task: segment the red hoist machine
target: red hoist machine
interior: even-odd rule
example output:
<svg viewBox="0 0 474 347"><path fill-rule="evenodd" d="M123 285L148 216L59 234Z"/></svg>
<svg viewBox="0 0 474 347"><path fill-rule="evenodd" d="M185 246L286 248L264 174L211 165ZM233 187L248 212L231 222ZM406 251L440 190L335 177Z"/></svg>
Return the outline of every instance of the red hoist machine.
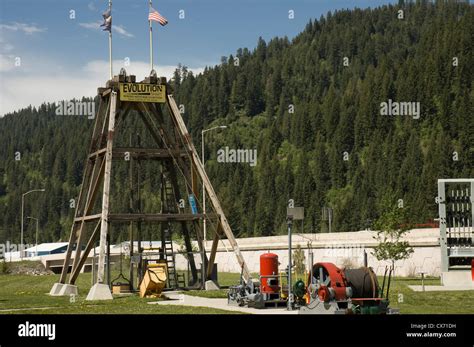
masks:
<svg viewBox="0 0 474 347"><path fill-rule="evenodd" d="M314 264L308 277L307 291L306 296L306 304L300 307L300 313L306 314L395 314L399 311L389 307L389 302L388 297L392 271L390 270L388 274L387 288L384 295L387 272L386 268L382 288L379 287L378 281L376 276L372 269L368 267L363 267L355 269L341 269L332 263L322 262Z"/></svg>
<svg viewBox="0 0 474 347"><path fill-rule="evenodd" d="M371 268L365 267L354 269L341 269L332 263L326 262L314 263L308 275L307 284L300 280L296 281L292 287L295 300L294 308L299 310L300 314L391 314L398 313L397 310L389 308L388 296L392 271L388 272L387 288L384 292L387 275L387 268L385 272L382 288L380 288L376 275ZM280 283L280 278L278 256L272 253L265 253L260 256L260 273L259 280L252 279L246 283L241 282L238 286L229 287L228 304L258 308L273 307L281 303L285 304L288 299L287 295L288 289Z"/></svg>

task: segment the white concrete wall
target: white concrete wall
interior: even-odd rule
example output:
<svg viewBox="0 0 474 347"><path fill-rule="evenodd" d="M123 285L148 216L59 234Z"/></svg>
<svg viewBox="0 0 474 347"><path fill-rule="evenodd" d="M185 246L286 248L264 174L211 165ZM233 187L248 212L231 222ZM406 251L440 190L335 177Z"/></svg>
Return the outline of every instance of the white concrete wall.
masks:
<svg viewBox="0 0 474 347"><path fill-rule="evenodd" d="M300 245L304 251L307 265L309 260L309 245L314 253L314 262L331 262L339 266L355 267L363 266L363 254L365 249L368 255L368 265L372 267L377 274L383 275L385 267L390 262L377 261L372 254L372 249L378 242L373 238L377 233L369 231L323 234L299 234L293 235L293 247ZM415 275L421 271L431 276L439 276L441 259L439 243L439 229L417 229L409 231L405 238L415 250L408 260L396 261L395 272L397 276L404 276ZM269 237L237 239L240 249L251 272L259 273L259 256L265 252L271 252L279 255L280 270L284 270L288 264L287 235ZM220 272L240 272L240 268L233 252L226 239L219 244L216 260ZM179 254L176 259L178 269L187 269L187 260ZM206 248L209 253L211 243L207 241ZM200 264L200 257L195 255L196 263Z"/></svg>

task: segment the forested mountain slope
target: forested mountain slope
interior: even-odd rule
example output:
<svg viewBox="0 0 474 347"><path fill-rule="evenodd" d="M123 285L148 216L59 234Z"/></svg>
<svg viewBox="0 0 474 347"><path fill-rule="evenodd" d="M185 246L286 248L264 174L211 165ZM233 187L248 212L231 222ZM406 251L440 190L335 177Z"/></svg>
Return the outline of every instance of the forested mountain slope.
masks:
<svg viewBox="0 0 474 347"><path fill-rule="evenodd" d="M394 202L401 198L411 221L421 223L436 216L437 178L474 177L474 93L473 89L474 49L474 7L467 3L422 1L414 3L363 10L358 9L339 11L308 23L303 32L293 39L276 38L267 43L260 38L254 50L239 49L235 55L222 58L222 63L195 76L180 66L171 82L178 104L184 105L184 116L198 149L202 129L215 125L229 125L228 129L206 134L206 168L227 213L235 234L239 236L271 235L284 232L286 209L289 198L305 208L304 232L319 232L327 227L321 219L321 208L328 205L334 209L334 231L358 230L367 227L380 213L382 201L387 197ZM0 217L0 240L18 238L21 193L36 187L47 186L47 194L40 193L26 203L29 214L39 217L43 241L66 240L73 214L68 201L77 195L93 122L85 117L55 116L55 105L43 105L37 108L23 109L0 119ZM217 162L217 150L226 147L233 149L257 149L257 165ZM419 102L420 115L381 115L381 102ZM119 193L117 204L127 206L129 196ZM152 172L144 173L144 186L155 179ZM145 195L151 207L156 203L157 196ZM17 150L23 155L20 161L14 161ZM405 18L398 18L400 8Z"/></svg>

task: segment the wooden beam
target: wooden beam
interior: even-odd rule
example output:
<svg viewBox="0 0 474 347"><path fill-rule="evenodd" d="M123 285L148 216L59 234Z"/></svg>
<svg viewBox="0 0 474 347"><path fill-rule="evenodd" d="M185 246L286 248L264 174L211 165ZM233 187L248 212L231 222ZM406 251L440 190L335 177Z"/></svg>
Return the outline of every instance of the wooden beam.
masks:
<svg viewBox="0 0 474 347"><path fill-rule="evenodd" d="M79 261L76 267L72 269L71 275L70 278L70 283L75 283L76 280L80 272L80 271L84 264L87 259L90 252L98 235L99 228L101 224L100 221L96 224L96 226L93 232Z"/></svg>
<svg viewBox="0 0 474 347"><path fill-rule="evenodd" d="M109 201L110 197L110 186L112 162L112 152L115 127L115 123L117 100L117 92L113 91L110 98L110 110L107 139L107 150L105 158L105 164L103 184L103 191L102 206L101 221L99 251L98 271L97 282L100 284L104 282L105 264L106 248L108 228Z"/></svg>
<svg viewBox="0 0 474 347"><path fill-rule="evenodd" d="M193 193L196 199L198 200L201 198L200 194L200 190L198 184L198 176L196 170L192 165L191 167L191 171L192 189Z"/></svg>
<svg viewBox="0 0 474 347"><path fill-rule="evenodd" d="M67 274L72 253L72 249L77 239L76 230L76 225L74 222L71 227L71 232L61 274L59 282L64 284L66 281ZM98 132L101 125L101 121L105 122L103 115L107 112L106 109L104 113L104 105L107 105L107 111L108 109L108 104L102 96L100 100L98 111L94 126L89 152L92 152L96 145L99 139L99 134ZM80 216L82 207L83 192L90 183L90 179L92 167L92 163L90 160L86 160L84 173L82 179L81 187L75 211L75 217Z"/></svg>
<svg viewBox="0 0 474 347"><path fill-rule="evenodd" d="M102 148L90 154L88 158L91 159L95 159L96 157L104 155L106 151L106 148Z"/></svg>
<svg viewBox="0 0 474 347"><path fill-rule="evenodd" d="M246 283L250 278L250 273L237 243L216 194L200 160L198 156L190 135L183 120L172 95L168 94L167 97L167 103L170 109L170 112L180 132L186 146L192 157L192 162L199 174L202 180L215 212L220 215L222 228L236 256L240 266L242 267L242 271L243 277Z"/></svg>
<svg viewBox="0 0 474 347"><path fill-rule="evenodd" d="M174 150L174 143L168 133L162 126L157 125L149 109L147 104L142 102L137 105L140 111L139 113L147 126L152 136L155 140L159 146L165 147L168 150ZM185 161L182 157L178 156L174 158L176 161L176 165L178 165L186 178L190 180L190 169L187 161ZM159 118L158 121L162 124L164 123L163 119L158 113L159 108L152 114Z"/></svg>
<svg viewBox="0 0 474 347"><path fill-rule="evenodd" d="M211 248L207 270L207 279L211 278L213 268L213 264L214 264L218 246L218 243L220 239L221 224L219 223L216 228L216 232L214 236Z"/></svg>
<svg viewBox="0 0 474 347"><path fill-rule="evenodd" d="M124 157L127 152L132 157L138 159L172 158L172 156L176 156L184 157L188 154L182 150L174 150L176 149L171 150L154 148L147 148L125 147L120 148L115 148L113 151L113 157L125 158Z"/></svg>
<svg viewBox="0 0 474 347"><path fill-rule="evenodd" d="M74 223L83 222L93 221L101 218L101 214L96 214L92 215L86 215L81 217L77 217L74 219Z"/></svg>
<svg viewBox="0 0 474 347"><path fill-rule="evenodd" d="M133 221L148 222L158 222L177 221L175 222L184 221L195 221L204 218L206 215L208 219L214 219L219 218L214 214L209 214L205 215L203 214L181 213L154 214L136 213L121 213L115 214L108 214L108 222L129 222Z"/></svg>
<svg viewBox="0 0 474 347"><path fill-rule="evenodd" d="M89 214L93 206L97 189L97 183L102 173L103 169L103 160L99 159L94 161L94 165L92 171L91 177L89 181L89 186L87 191L85 207L84 207L82 219L77 238L76 247L72 269L74 271L78 265L82 250L82 244L84 240L85 235L84 228L84 217ZM69 283L73 284L70 279Z"/></svg>
<svg viewBox="0 0 474 347"><path fill-rule="evenodd" d="M75 232L76 225L77 224L73 223L71 229L68 245L66 253L64 262L63 263L63 269L62 269L60 278L59 283L65 284L66 280L67 274L71 257L72 251L73 246L76 240L76 230Z"/></svg>

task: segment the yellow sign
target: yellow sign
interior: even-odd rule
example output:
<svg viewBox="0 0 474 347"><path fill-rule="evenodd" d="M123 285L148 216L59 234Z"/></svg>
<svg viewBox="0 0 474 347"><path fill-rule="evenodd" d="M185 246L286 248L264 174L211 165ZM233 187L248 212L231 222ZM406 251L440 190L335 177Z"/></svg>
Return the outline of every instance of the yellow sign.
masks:
<svg viewBox="0 0 474 347"><path fill-rule="evenodd" d="M165 85L150 84L140 83L120 83L120 100L123 101L148 102L159 103L166 103L166 90Z"/></svg>

